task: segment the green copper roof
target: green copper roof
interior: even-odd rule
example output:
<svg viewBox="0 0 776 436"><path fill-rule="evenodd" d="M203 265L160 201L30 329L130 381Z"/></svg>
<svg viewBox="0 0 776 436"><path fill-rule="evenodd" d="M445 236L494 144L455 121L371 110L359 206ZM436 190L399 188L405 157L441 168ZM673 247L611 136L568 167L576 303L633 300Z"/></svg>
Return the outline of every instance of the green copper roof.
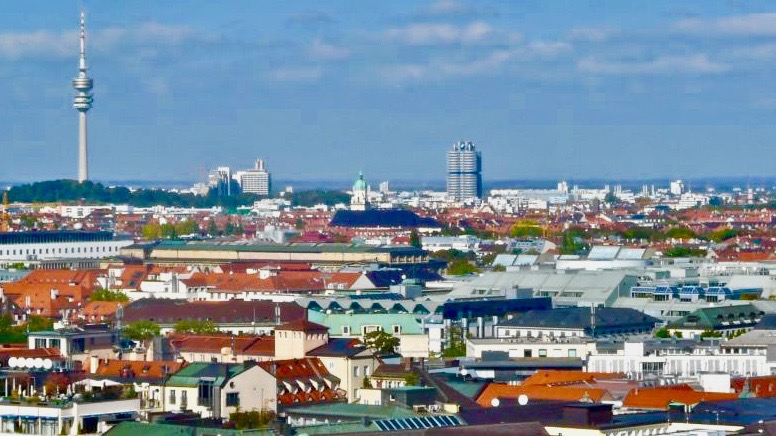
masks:
<svg viewBox="0 0 776 436"><path fill-rule="evenodd" d="M412 313L392 313L358 314L336 313L328 314L312 310L308 312L308 319L313 322L329 327L329 332L331 336L341 336L343 333L343 326L349 326L350 336L360 336L362 326L380 326L384 332L393 332L393 325L400 325L402 334L424 334L421 325Z"/></svg>

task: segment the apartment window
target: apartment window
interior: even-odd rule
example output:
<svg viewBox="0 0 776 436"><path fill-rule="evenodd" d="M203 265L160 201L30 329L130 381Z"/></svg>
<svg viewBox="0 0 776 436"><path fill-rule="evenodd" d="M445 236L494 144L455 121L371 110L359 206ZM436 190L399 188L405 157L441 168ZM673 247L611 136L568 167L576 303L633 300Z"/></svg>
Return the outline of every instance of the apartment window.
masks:
<svg viewBox="0 0 776 436"><path fill-rule="evenodd" d="M350 331L350 326L342 326L342 331L343 335L350 335L351 329Z"/></svg>
<svg viewBox="0 0 776 436"><path fill-rule="evenodd" d="M577 357L577 350L575 349L569 349L568 352L568 357L573 358Z"/></svg>
<svg viewBox="0 0 776 436"><path fill-rule="evenodd" d="M170 389L169 396L169 404L173 405L176 404L176 392L174 389Z"/></svg>
<svg viewBox="0 0 776 436"><path fill-rule="evenodd" d="M401 331L401 326L399 325L393 325L393 334L395 335L399 335Z"/></svg>
<svg viewBox="0 0 776 436"><path fill-rule="evenodd" d="M359 377L359 368L358 366L354 366L353 369L353 376L355 377Z"/></svg>
<svg viewBox="0 0 776 436"><path fill-rule="evenodd" d="M532 350L530 349L525 349L524 352L524 357L532 357Z"/></svg>
<svg viewBox="0 0 776 436"><path fill-rule="evenodd" d="M213 386L214 385L212 380L204 380L199 382L198 387L198 397L197 404L201 406L211 406L212 402Z"/></svg>
<svg viewBox="0 0 776 436"><path fill-rule="evenodd" d="M181 393L181 406L182 408L186 408L187 406L187 392L186 390L182 390Z"/></svg>
<svg viewBox="0 0 776 436"><path fill-rule="evenodd" d="M547 357L547 349L539 349L538 353L539 357Z"/></svg>
<svg viewBox="0 0 776 436"><path fill-rule="evenodd" d="M226 406L229 407L239 407L240 402L239 401L239 394L238 392L235 392L231 393L227 393L226 396Z"/></svg>
<svg viewBox="0 0 776 436"><path fill-rule="evenodd" d="M364 376L369 377L371 373L370 367L368 366L364 366Z"/></svg>

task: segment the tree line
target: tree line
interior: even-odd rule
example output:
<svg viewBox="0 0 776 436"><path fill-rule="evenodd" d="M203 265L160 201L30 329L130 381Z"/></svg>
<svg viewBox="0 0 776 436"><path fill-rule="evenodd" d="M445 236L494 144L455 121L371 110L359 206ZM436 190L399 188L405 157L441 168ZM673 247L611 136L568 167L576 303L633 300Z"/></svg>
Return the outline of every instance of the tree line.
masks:
<svg viewBox="0 0 776 436"><path fill-rule="evenodd" d="M245 193L229 196L219 195L217 189L212 189L204 196L187 193L172 192L158 189L141 189L131 190L125 187L107 187L100 183L90 181L80 182L63 179L30 183L11 187L7 194L10 202L37 203L64 203L81 201L92 204L127 204L137 207L163 206L205 208L217 206L233 209L240 206L251 205L256 201L267 197L254 194ZM311 190L295 192L289 195L292 206L313 206L317 204L333 205L339 203L348 203L349 195L340 191Z"/></svg>

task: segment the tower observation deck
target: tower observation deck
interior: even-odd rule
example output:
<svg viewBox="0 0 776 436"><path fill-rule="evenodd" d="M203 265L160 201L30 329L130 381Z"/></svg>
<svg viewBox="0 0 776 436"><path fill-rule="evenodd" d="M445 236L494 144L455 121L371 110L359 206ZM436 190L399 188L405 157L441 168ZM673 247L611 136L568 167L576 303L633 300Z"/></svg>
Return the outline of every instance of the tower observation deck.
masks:
<svg viewBox="0 0 776 436"><path fill-rule="evenodd" d="M72 86L77 91L73 99L73 107L78 111L79 123L78 174L78 182L83 182L88 180L88 153L87 130L87 118L86 113L92 107L93 101L93 96L91 92L93 85L93 81L87 74L87 67L85 49L86 38L85 31L85 13L82 11L80 15L80 43L79 70L77 77L72 80Z"/></svg>

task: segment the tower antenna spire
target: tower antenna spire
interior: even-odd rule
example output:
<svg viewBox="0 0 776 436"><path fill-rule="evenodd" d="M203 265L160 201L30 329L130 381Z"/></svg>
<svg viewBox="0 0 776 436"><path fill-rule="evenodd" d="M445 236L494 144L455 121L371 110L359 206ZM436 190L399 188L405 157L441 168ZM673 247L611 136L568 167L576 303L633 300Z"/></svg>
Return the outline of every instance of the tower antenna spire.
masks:
<svg viewBox="0 0 776 436"><path fill-rule="evenodd" d="M79 114L78 182L83 182L88 180L88 155L87 132L87 119L86 115L87 111L91 109L93 101L93 95L91 91L93 87L93 81L87 74L86 51L85 12L83 9L80 14L79 55L79 71L77 77L72 81L72 85L76 92L73 101L73 106Z"/></svg>

